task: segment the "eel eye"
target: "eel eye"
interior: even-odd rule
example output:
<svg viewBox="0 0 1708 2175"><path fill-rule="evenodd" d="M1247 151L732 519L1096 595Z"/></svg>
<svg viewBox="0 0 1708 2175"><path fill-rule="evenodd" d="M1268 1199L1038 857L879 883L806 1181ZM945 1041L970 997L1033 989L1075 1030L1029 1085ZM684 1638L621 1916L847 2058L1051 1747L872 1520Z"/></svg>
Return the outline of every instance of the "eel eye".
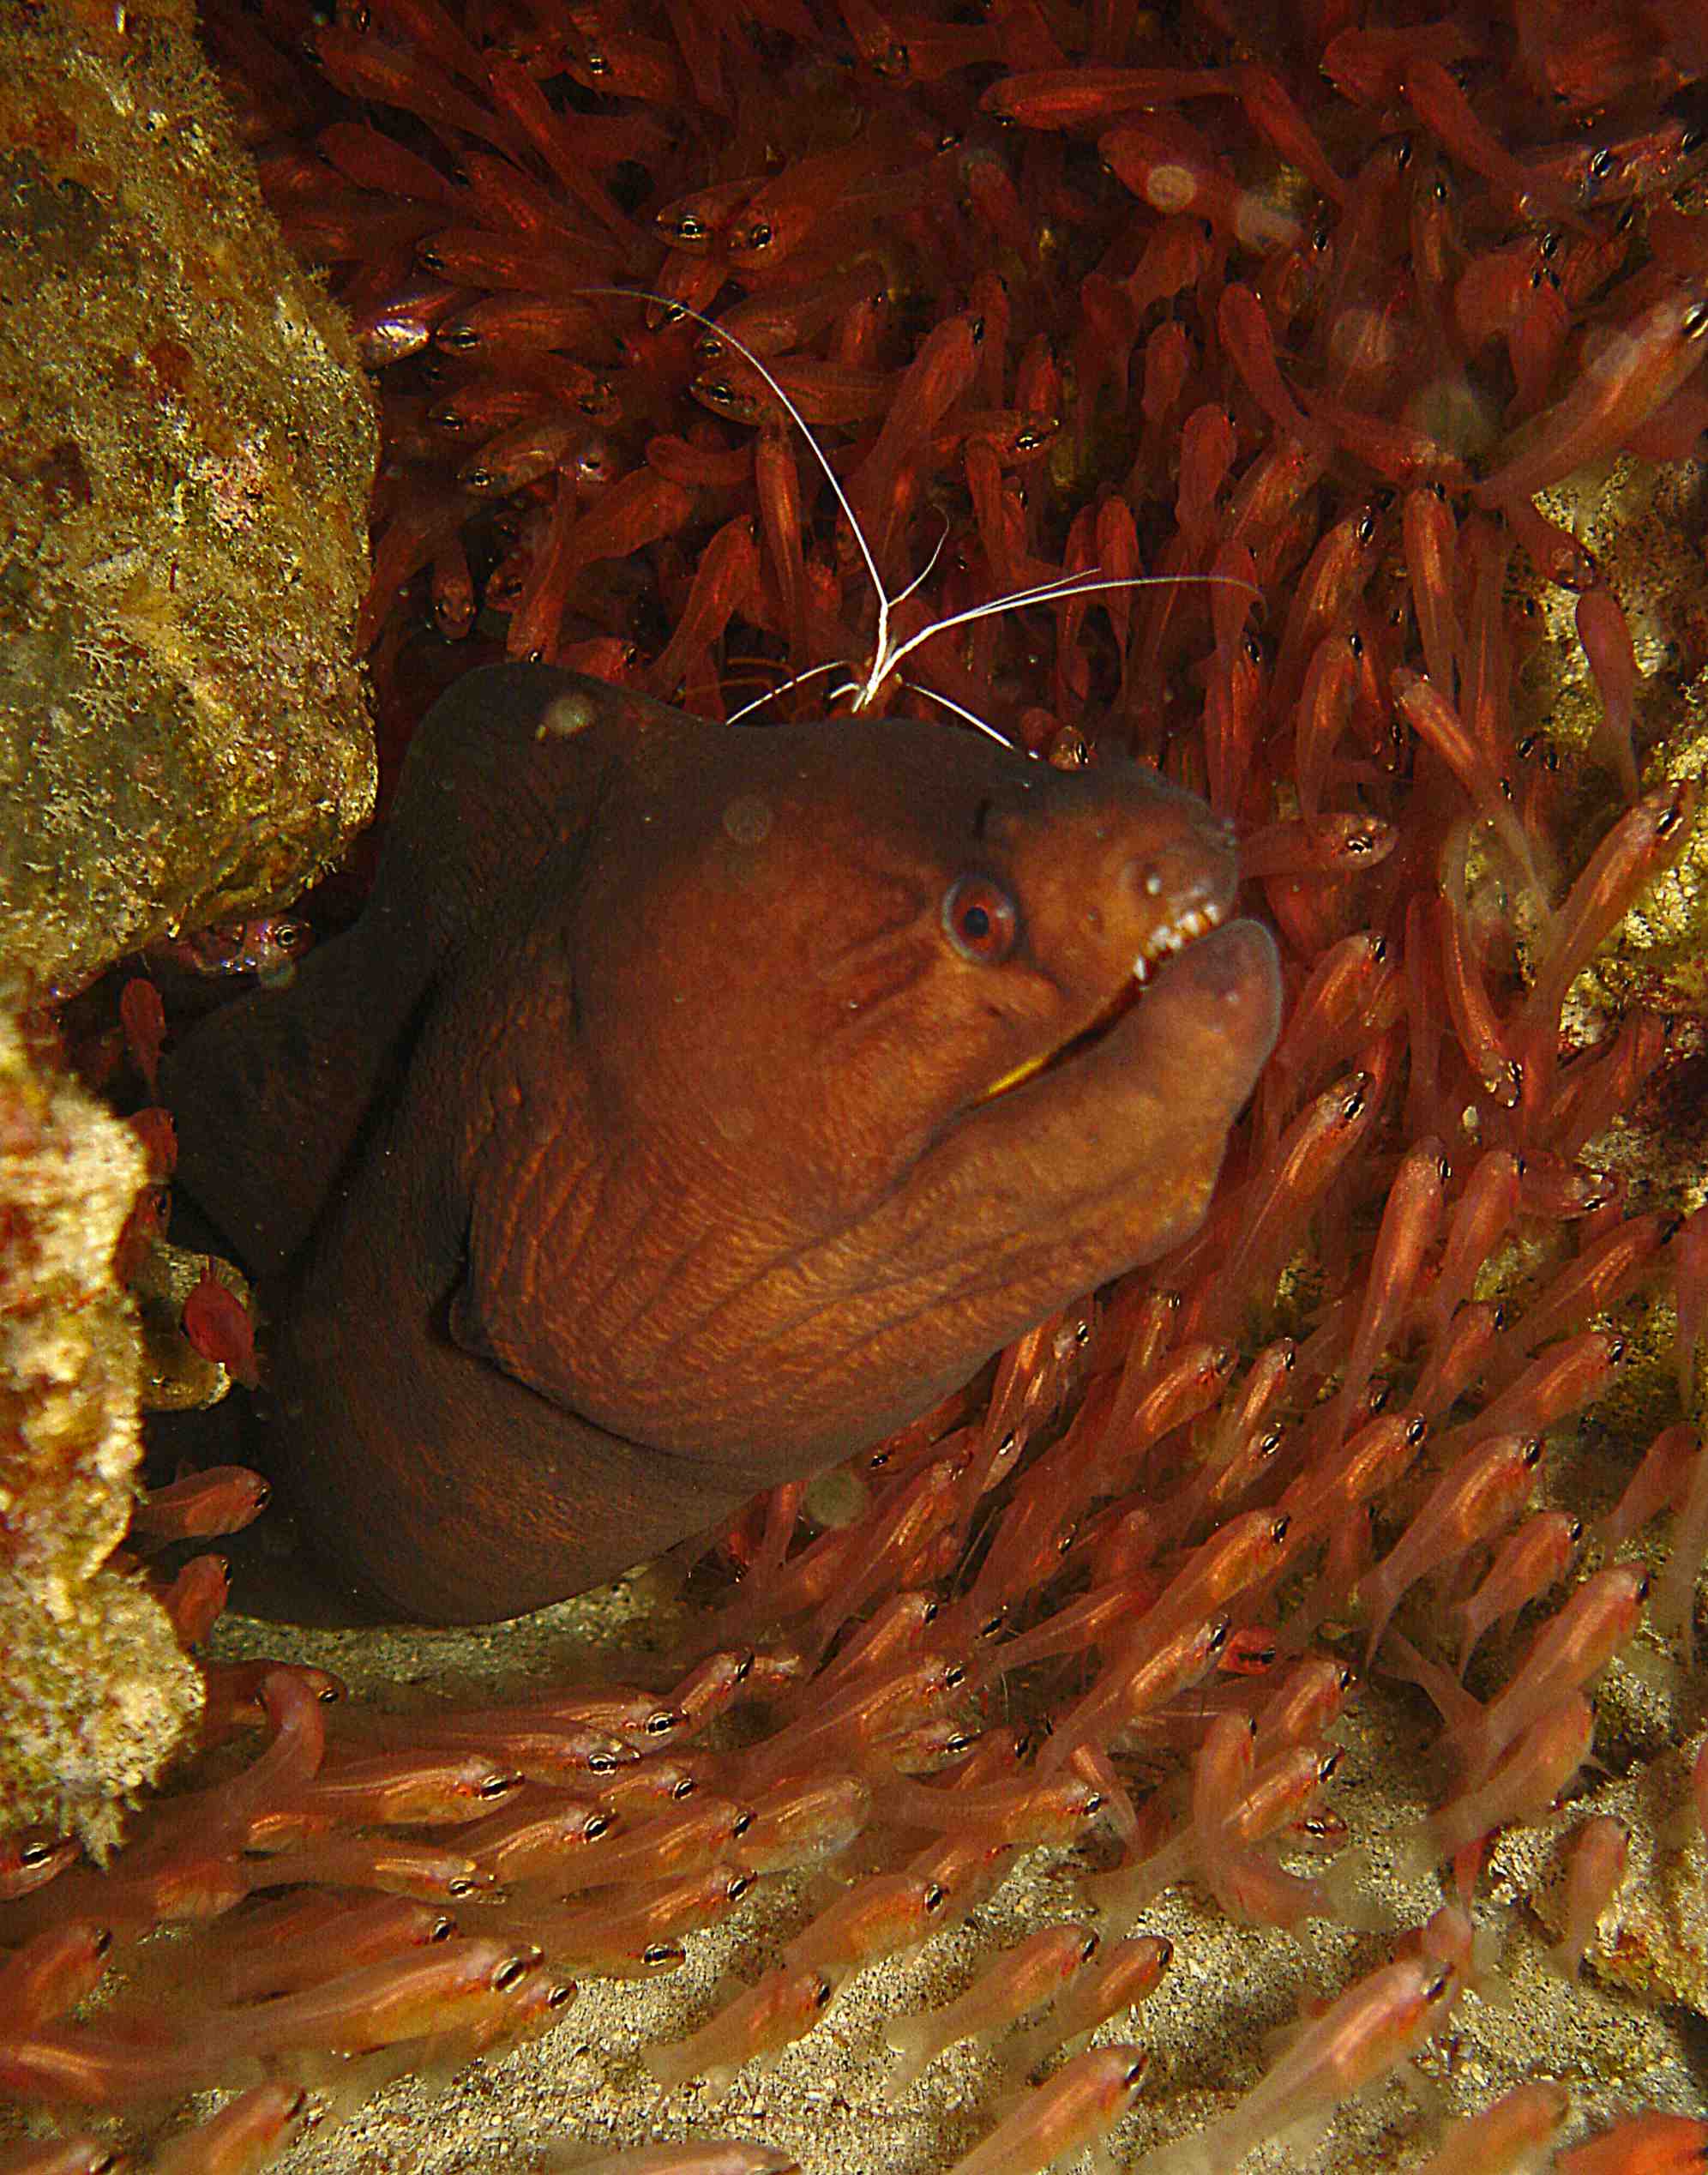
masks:
<svg viewBox="0 0 1708 2175"><path fill-rule="evenodd" d="M958 879L945 895L942 908L942 925L953 946L964 958L977 965L997 965L1007 958L1013 948L1019 931L1019 908L1011 895L992 878L972 874Z"/></svg>

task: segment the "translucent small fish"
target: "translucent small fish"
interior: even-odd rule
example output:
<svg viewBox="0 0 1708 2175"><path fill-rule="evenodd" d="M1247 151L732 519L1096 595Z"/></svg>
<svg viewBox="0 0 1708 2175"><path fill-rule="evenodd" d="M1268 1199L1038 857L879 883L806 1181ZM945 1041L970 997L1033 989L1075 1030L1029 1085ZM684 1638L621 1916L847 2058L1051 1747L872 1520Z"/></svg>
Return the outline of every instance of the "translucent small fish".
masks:
<svg viewBox="0 0 1708 2175"><path fill-rule="evenodd" d="M1061 2156L1100 2140L1127 2113L1141 2088L1149 2058L1144 2051L1131 2045L1117 2045L1091 2049L1075 2057L1045 2083L1026 2092L1013 2112L983 2141L956 2161L947 2175L1039 2175Z"/></svg>
<svg viewBox="0 0 1708 2175"><path fill-rule="evenodd" d="M1043 1927L988 1965L959 1997L940 2009L891 2022L886 2032L887 2042L898 2057L887 2080L886 2096L893 2101L904 2094L924 2070L949 2047L967 2038L989 2039L1056 1993L1066 1981L1094 1956L1100 1944L1098 1932L1083 1923L1069 1920Z"/></svg>
<svg viewBox="0 0 1708 2175"><path fill-rule="evenodd" d="M304 2088L286 2083L266 2083L240 2094L209 2118L155 2147L150 2161L153 2175L251 2175L283 2149L293 2129L307 2114L310 2096Z"/></svg>
<svg viewBox="0 0 1708 2175"><path fill-rule="evenodd" d="M721 2097L739 2070L751 2061L772 2054L812 2031L835 1997L832 1982L824 1973L812 1967L783 1968L771 1971L754 1986L719 2008L705 2023L682 2041L642 2049L642 2059L657 2082L665 2090L677 2090L691 2077L704 2077L711 2098Z"/></svg>
<svg viewBox="0 0 1708 2175"><path fill-rule="evenodd" d="M1562 2083L1543 2081L1520 2084L1482 2112L1452 2123L1439 2150L1419 2172L1419 2175L1464 2175L1470 2169L1480 2175L1536 2175L1571 2112L1571 2094Z"/></svg>
<svg viewBox="0 0 1708 2175"><path fill-rule="evenodd" d="M1650 2111L1615 2123L1612 2127L1561 2154L1555 2162L1555 2175L1695 2175L1708 2154L1708 2119Z"/></svg>
<svg viewBox="0 0 1708 2175"><path fill-rule="evenodd" d="M1132 1936L1101 1950L1097 1957L1071 1977L1043 2020L1013 2039L1009 2049L1010 2065L1020 2074L1027 2073L1058 2048L1072 2052L1104 2021L1143 2003L1157 1990L1173 1960L1174 1945L1167 1937L1146 1933Z"/></svg>
<svg viewBox="0 0 1708 2175"><path fill-rule="evenodd" d="M1285 2134L1396 2068L1445 2026L1463 1984L1464 1970L1429 1950L1440 1945L1430 1939L1418 1953L1402 1955L1358 1979L1321 2015L1305 2024L1256 2087L1230 2111L1196 2136L1178 2140L1136 2163L1135 2175L1223 2175L1260 2142ZM1464 1917L1450 1906L1436 1917Z"/></svg>
<svg viewBox="0 0 1708 2175"><path fill-rule="evenodd" d="M1622 1824L1609 1816L1597 1815L1586 1819L1567 1841L1563 1919L1561 1938L1549 1958L1567 1979L1577 1980L1588 1948L1625 1875L1630 1848L1630 1835Z"/></svg>

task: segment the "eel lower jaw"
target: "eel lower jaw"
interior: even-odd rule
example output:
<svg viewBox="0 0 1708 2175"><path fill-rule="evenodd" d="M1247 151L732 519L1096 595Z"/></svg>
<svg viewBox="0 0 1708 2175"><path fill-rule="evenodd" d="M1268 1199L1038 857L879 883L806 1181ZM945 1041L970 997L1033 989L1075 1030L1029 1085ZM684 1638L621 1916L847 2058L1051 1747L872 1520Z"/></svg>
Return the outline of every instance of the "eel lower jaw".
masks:
<svg viewBox="0 0 1708 2175"><path fill-rule="evenodd" d="M1193 943L1222 925L1229 909L1219 902L1208 901L1164 923L1146 940L1119 987L1091 1019L1055 1048L1025 1061L983 1091L973 1106L981 1109L997 1098L1074 1059L1102 1041L1130 1011L1158 968Z"/></svg>

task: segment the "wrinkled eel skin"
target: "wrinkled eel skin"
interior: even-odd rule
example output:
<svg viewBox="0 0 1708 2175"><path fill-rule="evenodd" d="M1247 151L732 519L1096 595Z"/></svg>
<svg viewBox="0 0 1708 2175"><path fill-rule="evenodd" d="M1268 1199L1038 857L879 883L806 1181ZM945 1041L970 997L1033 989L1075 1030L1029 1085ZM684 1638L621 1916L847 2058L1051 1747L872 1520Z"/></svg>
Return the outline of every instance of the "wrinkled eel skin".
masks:
<svg viewBox="0 0 1708 2175"><path fill-rule="evenodd" d="M1200 802L1134 763L1062 774L967 732L913 721L851 720L733 730L546 666L512 664L468 674L434 708L412 744L372 895L358 924L308 958L289 989L259 991L191 1034L167 1068L183 1185L260 1282L269 1327L259 1459L288 1491L322 1557L394 1612L442 1622L505 1618L596 1584L728 1514L754 1491L847 1456L918 1413L1052 1308L1175 1244L1200 1223L1234 1119L1277 1035L1279 981L1272 938L1231 912L1237 871L1230 837Z"/></svg>

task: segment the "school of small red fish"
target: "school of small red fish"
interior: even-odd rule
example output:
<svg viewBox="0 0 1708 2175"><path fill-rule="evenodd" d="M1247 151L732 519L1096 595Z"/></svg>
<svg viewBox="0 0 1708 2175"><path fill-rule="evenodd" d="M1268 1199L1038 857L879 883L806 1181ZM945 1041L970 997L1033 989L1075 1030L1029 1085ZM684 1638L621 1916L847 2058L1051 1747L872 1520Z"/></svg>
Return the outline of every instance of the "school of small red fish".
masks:
<svg viewBox="0 0 1708 2175"><path fill-rule="evenodd" d="M1143 2175L1221 2175L1276 2138L1308 2160L1334 2107L1440 2043L1490 1970L1476 1937L1492 1839L1592 1780L1600 1678L1623 1654L1687 1678L1708 1508L1697 1350L1708 1309L1708 1208L1600 1159L1607 1131L1697 1061L1697 1025L1639 976L1618 1013L1570 1003L1579 977L1639 901L1663 913L1698 814L1693 750L1644 672L1686 685L1708 660L1700 599L1623 595L1573 523L1584 485L1627 455L1683 473L1708 425L1707 17L1698 0L1443 10L1349 0L1199 1L1159 15L1122 0L208 0L203 28L286 232L346 303L382 404L374 581L364 617L389 764L428 702L468 666L502 654L569 665L707 714L817 714L845 678L893 711L962 714L1058 764L1129 749L1201 792L1239 828L1248 900L1282 942L1287 1020L1199 1237L1011 1347L988 1376L837 1477L776 1491L697 1553L680 1666L471 1708L382 1714L305 1666L210 1663L205 1763L97 1871L56 1837L15 1837L0 1857L0 2086L39 2133L0 2152L3 2175L93 2175L122 2157L128 2119L218 2084L238 2094L154 2153L171 2175L235 2175L408 2069L441 2072L557 2025L582 1979L664 1975L757 1883L817 1868L820 1892L769 1971L645 2058L704 2136L596 2165L689 2175L790 2167L786 2153L716 2137L718 2094L744 2065L812 2034L855 1976L966 1919L1030 1852L1073 1853L1084 1913L1037 1926L941 2008L894 2021L897 2097L960 2039L1003 2040L1026 2087L951 2175L1022 2175L1114 2134L1146 2086L1147 2017L1168 2004L1173 1952L1143 1914L1182 1882L1271 1945L1315 1919L1366 1926L1361 1835L1336 1803L1337 1717L1374 1677L1439 1716L1436 1806L1408 1843L1440 1907L1368 1940L1367 1962L1209 2126L1154 2146ZM1587 2129L1559 2081L1539 2076L1416 2137L1411 2167L1657 2175L1708 2166L1708 2121L1628 2095ZM1573 1429L1657 1350L1671 1402L1594 1527L1550 1481ZM1574 1979L1621 1895L1631 1835L1593 1811L1570 1835L1556 1968ZM252 1520L266 1487L231 1467L175 1482L138 1507L138 1555ZM1580 649L1598 720L1586 738L1551 738L1533 667L1551 644ZM195 1349L254 1378L245 1308L211 1273L185 1311ZM201 1555L166 1589L184 1642L204 1639L226 1599L221 1562ZM878 598L795 416L834 467L889 597L875 672ZM145 1071L167 1024L140 993L124 1024ZM1079 575L1098 587L974 618L976 607ZM142 1116L158 1178L171 1175L170 1124ZM274 958L239 931L214 966Z"/></svg>

